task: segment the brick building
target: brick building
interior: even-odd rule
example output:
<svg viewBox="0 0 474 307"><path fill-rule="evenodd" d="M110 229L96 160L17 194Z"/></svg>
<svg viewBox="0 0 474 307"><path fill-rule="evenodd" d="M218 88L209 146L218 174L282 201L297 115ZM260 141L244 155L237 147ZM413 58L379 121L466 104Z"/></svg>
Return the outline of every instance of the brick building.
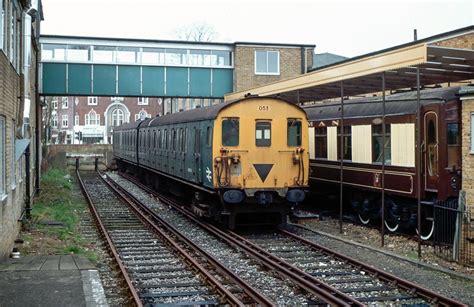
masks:
<svg viewBox="0 0 474 307"><path fill-rule="evenodd" d="M41 156L41 147L39 135L41 124L39 101L37 93L37 58L39 50L39 28L42 17L42 8L41 1L0 0L0 259L8 257L12 249L20 228L19 222L28 211L33 196L39 186L39 167Z"/></svg>

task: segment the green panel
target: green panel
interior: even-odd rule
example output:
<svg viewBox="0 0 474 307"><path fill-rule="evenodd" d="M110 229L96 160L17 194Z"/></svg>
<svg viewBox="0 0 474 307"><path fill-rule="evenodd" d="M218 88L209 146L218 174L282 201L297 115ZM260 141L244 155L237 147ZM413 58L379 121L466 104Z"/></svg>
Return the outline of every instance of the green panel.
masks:
<svg viewBox="0 0 474 307"><path fill-rule="evenodd" d="M190 68L190 96L205 97L211 97L211 69L201 68Z"/></svg>
<svg viewBox="0 0 474 307"><path fill-rule="evenodd" d="M67 94L66 89L66 64L52 63L43 63L43 69L42 73L43 77L43 87L42 94Z"/></svg>
<svg viewBox="0 0 474 307"><path fill-rule="evenodd" d="M142 86L143 96L164 96L164 67L156 67L144 66L142 69L142 79L143 77Z"/></svg>
<svg viewBox="0 0 474 307"><path fill-rule="evenodd" d="M140 95L140 66L118 66L118 94L122 96L129 95Z"/></svg>
<svg viewBox="0 0 474 307"><path fill-rule="evenodd" d="M166 70L166 96L188 96L188 89L187 82L188 72L188 68L184 68L168 67Z"/></svg>
<svg viewBox="0 0 474 307"><path fill-rule="evenodd" d="M111 65L93 65L93 81L94 85L93 90L93 94L98 95L109 95L116 96L116 86L115 82L116 78L116 67Z"/></svg>
<svg viewBox="0 0 474 307"><path fill-rule="evenodd" d="M222 97L227 94L233 92L233 70L231 69L214 69L213 72L213 82L212 87L213 85L212 96L215 97Z"/></svg>
<svg viewBox="0 0 474 307"><path fill-rule="evenodd" d="M68 93L78 95L91 95L91 65L83 64L68 64Z"/></svg>

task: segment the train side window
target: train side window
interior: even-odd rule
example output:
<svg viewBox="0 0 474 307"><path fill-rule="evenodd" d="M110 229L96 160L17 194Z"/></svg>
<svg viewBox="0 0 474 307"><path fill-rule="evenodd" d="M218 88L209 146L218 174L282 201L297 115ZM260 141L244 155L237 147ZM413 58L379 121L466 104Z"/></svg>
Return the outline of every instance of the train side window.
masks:
<svg viewBox="0 0 474 307"><path fill-rule="evenodd" d="M227 118L229 119L224 119L222 122L222 142L223 146L238 146L239 144L239 119L237 118Z"/></svg>
<svg viewBox="0 0 474 307"><path fill-rule="evenodd" d="M177 133L176 129L172 129L172 150L175 151L176 151L177 139Z"/></svg>
<svg viewBox="0 0 474 307"><path fill-rule="evenodd" d="M327 155L328 151L327 146L327 127L318 127L316 128L315 129L315 158L318 158L327 159Z"/></svg>
<svg viewBox="0 0 474 307"><path fill-rule="evenodd" d="M258 122L257 121L255 130L256 134L256 146L259 147L267 147L271 146L271 122Z"/></svg>
<svg viewBox="0 0 474 307"><path fill-rule="evenodd" d="M186 129L183 129L182 147L182 151L185 152L187 151L187 138L189 129L188 128L184 128Z"/></svg>
<svg viewBox="0 0 474 307"><path fill-rule="evenodd" d="M427 167L429 176L438 176L438 147L437 124L437 118L435 113L431 112L425 115L425 124L427 125L426 134L426 144L427 156L428 160Z"/></svg>
<svg viewBox="0 0 474 307"><path fill-rule="evenodd" d="M302 141L302 136L301 121L296 119L288 119L287 124L287 145L291 147L300 146Z"/></svg>
<svg viewBox="0 0 474 307"><path fill-rule="evenodd" d="M162 132L160 128L158 131L158 133L156 147L159 148L161 148L162 136Z"/></svg>
<svg viewBox="0 0 474 307"><path fill-rule="evenodd" d="M206 130L206 145L208 148L211 147L212 139L212 129L209 125Z"/></svg>
<svg viewBox="0 0 474 307"><path fill-rule="evenodd" d="M201 152L200 143L200 131L202 130L194 128L194 137L195 135L194 142L194 151L197 155L198 154Z"/></svg>
<svg viewBox="0 0 474 307"><path fill-rule="evenodd" d="M380 123L379 125L372 125L372 161L376 163L382 163L382 155L383 133L383 127ZM391 162L391 125L386 123L385 130L385 163L388 164Z"/></svg>
<svg viewBox="0 0 474 307"><path fill-rule="evenodd" d="M343 127L342 138L343 158L343 160L352 160L352 147L351 126L345 126ZM338 144L340 144L341 140L341 132L340 125L337 129L338 135ZM338 159L341 159L340 154L341 156L340 148L339 146L338 149Z"/></svg>
<svg viewBox="0 0 474 307"><path fill-rule="evenodd" d="M167 151L169 147L169 143L168 141L169 137L169 133L167 129L165 129L164 132L164 137L163 142L164 140L164 146L163 146Z"/></svg>
<svg viewBox="0 0 474 307"><path fill-rule="evenodd" d="M459 129L459 123L447 123L447 130L448 160L447 167L455 169L459 169L461 164L460 158L461 156L461 145Z"/></svg>

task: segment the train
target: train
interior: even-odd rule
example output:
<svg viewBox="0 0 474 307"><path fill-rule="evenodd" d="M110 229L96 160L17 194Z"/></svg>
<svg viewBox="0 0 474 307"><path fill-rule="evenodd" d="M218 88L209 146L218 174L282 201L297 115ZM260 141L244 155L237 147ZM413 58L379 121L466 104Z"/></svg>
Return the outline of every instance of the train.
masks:
<svg viewBox="0 0 474 307"><path fill-rule="evenodd" d="M232 229L240 225L262 224L280 225L285 223L291 208L303 202L307 193L309 178L309 147L307 115L301 107L281 99L249 96L241 99L211 106L184 111L125 124L114 128L113 133L113 156L119 171L132 173L154 189L167 191L186 200L190 207L197 215L210 218Z"/></svg>
<svg viewBox="0 0 474 307"><path fill-rule="evenodd" d="M385 143L383 139L382 114L382 97L370 97L344 101L344 118L341 126L341 103L337 102L311 105L304 107L309 121L310 157L310 184L312 192L318 195L339 195L341 157L343 166L343 198L362 224L368 224L375 221L380 222L381 213L382 161L385 160L384 192L385 198L385 228L392 232L407 228L415 229L423 240L427 240L433 235L435 224L434 207L440 204L456 209L461 183L461 152L460 121L461 103L457 95L459 87L420 90L421 109L420 114L421 162L416 158L417 152L416 143L417 91L412 91L393 94L386 96ZM421 196L421 229L418 229L418 192ZM418 180L422 181L418 188Z"/></svg>

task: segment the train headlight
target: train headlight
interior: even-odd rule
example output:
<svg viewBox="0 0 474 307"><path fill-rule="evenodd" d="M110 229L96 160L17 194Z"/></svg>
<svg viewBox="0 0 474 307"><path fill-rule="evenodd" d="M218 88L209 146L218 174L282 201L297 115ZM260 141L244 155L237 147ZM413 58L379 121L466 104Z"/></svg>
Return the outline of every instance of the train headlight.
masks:
<svg viewBox="0 0 474 307"><path fill-rule="evenodd" d="M231 160L233 164L237 164L240 163L240 155L238 153L234 153L231 158Z"/></svg>

